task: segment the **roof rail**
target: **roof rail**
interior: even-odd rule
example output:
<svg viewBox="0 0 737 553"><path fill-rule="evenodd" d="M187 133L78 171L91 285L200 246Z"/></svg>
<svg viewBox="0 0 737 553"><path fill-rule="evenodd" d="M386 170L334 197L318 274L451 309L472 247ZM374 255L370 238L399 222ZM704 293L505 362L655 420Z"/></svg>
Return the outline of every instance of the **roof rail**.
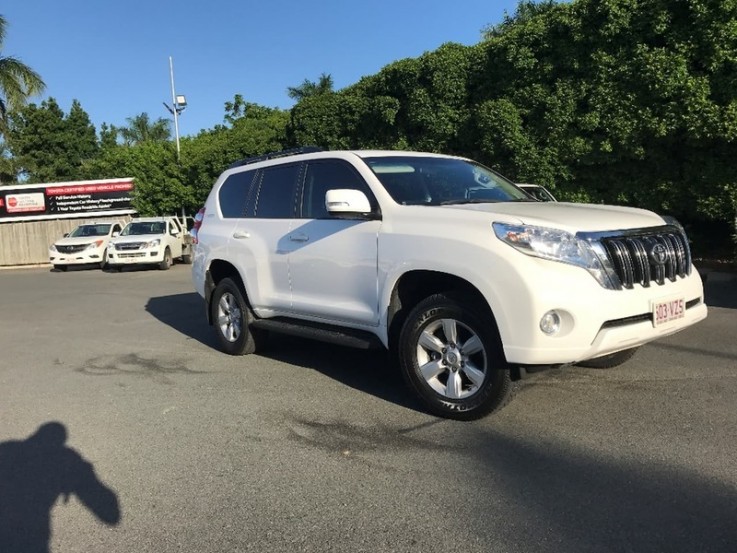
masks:
<svg viewBox="0 0 737 553"><path fill-rule="evenodd" d="M231 164L228 169L277 158L309 153L324 151L323 148L316 146L305 146L300 147L271 152L261 155L247 158L237 161Z"/></svg>

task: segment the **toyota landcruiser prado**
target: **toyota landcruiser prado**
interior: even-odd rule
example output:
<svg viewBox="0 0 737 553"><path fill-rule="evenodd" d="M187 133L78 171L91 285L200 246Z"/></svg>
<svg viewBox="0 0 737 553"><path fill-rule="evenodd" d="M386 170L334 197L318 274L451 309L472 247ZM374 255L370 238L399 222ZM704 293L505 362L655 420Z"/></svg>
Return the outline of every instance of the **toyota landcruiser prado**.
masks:
<svg viewBox="0 0 737 553"><path fill-rule="evenodd" d="M677 221L637 208L536 201L499 174L471 160L437 154L393 151L316 151L312 148L269 154L236 163L219 177L195 223L196 242L192 277L223 351L235 355L257 352L269 330L360 347L383 346L396 358L405 381L432 413L456 419L478 418L502 406L522 368L575 364L604 368L624 363L643 344L681 330L707 317L701 278L692 265L687 237Z"/></svg>

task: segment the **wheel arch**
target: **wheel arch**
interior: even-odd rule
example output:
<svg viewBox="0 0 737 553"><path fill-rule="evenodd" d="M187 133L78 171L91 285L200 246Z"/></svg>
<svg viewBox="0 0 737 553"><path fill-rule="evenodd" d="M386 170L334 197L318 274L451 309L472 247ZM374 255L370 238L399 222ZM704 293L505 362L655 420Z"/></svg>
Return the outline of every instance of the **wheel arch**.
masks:
<svg viewBox="0 0 737 553"><path fill-rule="evenodd" d="M244 281L240 273L234 265L227 261L219 259L214 259L211 263L206 272L205 285L205 296L207 308L206 310L209 325L212 325L211 305L213 292L217 286L223 279L228 278L232 279L240 288L244 295L244 299L251 308Z"/></svg>
<svg viewBox="0 0 737 553"><path fill-rule="evenodd" d="M496 318L487 300L478 288L468 281L456 275L437 271L419 269L410 271L402 275L395 283L391 293L386 316L388 344L390 351L396 351L396 346L401 328L412 308L425 298L436 293L448 293L468 298L472 303L492 325L501 348L502 343Z"/></svg>

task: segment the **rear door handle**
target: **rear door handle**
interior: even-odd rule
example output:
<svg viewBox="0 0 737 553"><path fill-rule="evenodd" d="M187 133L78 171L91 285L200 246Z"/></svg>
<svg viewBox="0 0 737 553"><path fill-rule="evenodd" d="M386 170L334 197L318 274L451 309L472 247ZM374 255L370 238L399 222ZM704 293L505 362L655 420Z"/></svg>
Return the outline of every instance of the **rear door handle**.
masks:
<svg viewBox="0 0 737 553"><path fill-rule="evenodd" d="M289 239L294 242L305 242L309 240L309 236L303 233L298 233L300 234L294 234L289 236Z"/></svg>
<svg viewBox="0 0 737 553"><path fill-rule="evenodd" d="M235 231L233 234L233 238L238 239L245 239L250 238L250 233L245 231Z"/></svg>

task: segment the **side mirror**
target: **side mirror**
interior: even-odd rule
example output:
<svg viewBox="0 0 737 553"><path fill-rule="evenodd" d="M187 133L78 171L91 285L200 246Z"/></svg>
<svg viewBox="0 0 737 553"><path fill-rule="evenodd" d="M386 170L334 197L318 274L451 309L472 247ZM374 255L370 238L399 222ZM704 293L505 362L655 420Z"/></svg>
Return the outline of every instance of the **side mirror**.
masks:
<svg viewBox="0 0 737 553"><path fill-rule="evenodd" d="M65 238L69 236L69 233L64 233L63 236Z"/></svg>
<svg viewBox="0 0 737 553"><path fill-rule="evenodd" d="M113 239L114 237L118 237L120 234L120 232L118 231L114 231L112 234Z"/></svg>
<svg viewBox="0 0 737 553"><path fill-rule="evenodd" d="M326 191L326 207L329 213L336 216L347 215L366 215L370 214L372 210L367 196L361 191L353 189L335 189Z"/></svg>

